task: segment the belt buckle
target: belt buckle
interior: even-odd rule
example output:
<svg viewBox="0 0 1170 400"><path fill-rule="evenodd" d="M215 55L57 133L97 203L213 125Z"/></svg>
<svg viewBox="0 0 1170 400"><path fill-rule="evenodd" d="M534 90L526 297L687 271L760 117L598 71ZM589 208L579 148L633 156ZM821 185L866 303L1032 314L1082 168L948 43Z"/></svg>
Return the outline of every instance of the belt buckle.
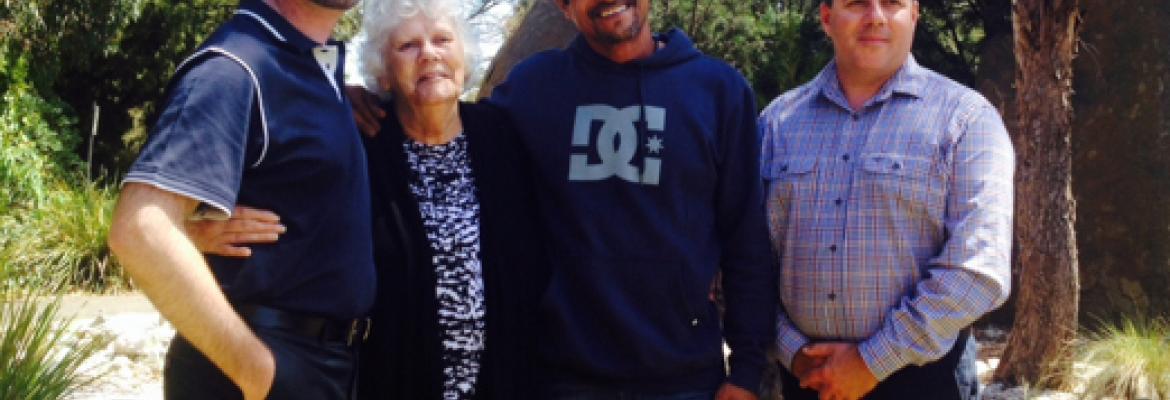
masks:
<svg viewBox="0 0 1170 400"><path fill-rule="evenodd" d="M355 339L360 336L361 342L365 342L369 335L371 329L370 324L371 326L370 318L356 318L351 321L347 336L347 346L353 346Z"/></svg>

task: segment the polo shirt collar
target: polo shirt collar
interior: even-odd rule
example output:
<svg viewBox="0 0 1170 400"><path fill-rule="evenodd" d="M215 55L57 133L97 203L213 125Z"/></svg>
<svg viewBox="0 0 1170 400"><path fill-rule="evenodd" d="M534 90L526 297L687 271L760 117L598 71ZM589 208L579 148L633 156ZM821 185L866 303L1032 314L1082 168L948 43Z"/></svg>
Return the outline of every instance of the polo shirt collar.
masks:
<svg viewBox="0 0 1170 400"><path fill-rule="evenodd" d="M257 23L277 41L298 50L307 52L321 45L306 36L283 17L261 0L242 0L236 14ZM326 44L337 44L332 39Z"/></svg>
<svg viewBox="0 0 1170 400"><path fill-rule="evenodd" d="M909 55L903 65L875 96L866 103L866 107L875 103L886 101L896 93L917 98L921 97L927 79L927 70L917 63L913 55ZM841 87L837 74L837 64L835 58L817 76L814 81L823 96L846 110L851 109Z"/></svg>

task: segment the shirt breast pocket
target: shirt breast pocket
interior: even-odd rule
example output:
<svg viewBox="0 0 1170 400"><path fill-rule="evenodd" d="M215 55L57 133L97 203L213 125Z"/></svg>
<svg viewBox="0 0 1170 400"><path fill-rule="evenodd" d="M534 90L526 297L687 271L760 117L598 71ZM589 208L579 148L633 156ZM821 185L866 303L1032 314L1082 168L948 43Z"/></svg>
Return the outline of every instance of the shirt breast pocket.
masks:
<svg viewBox="0 0 1170 400"><path fill-rule="evenodd" d="M763 167L762 175L765 181L784 181L789 182L806 180L811 177L816 165L816 157L793 157L773 160Z"/></svg>
<svg viewBox="0 0 1170 400"><path fill-rule="evenodd" d="M787 216L794 210L790 209L800 203L792 201L797 198L812 198L816 183L816 172L817 159L813 157L789 157L772 160L764 165L762 175L766 185L768 212L773 226L784 226L787 222Z"/></svg>
<svg viewBox="0 0 1170 400"><path fill-rule="evenodd" d="M932 214L942 209L945 199L945 190L943 177L933 160L927 157L915 156L893 153L868 153L861 156L862 166L862 183L865 197L885 202L892 202L900 208L911 207Z"/></svg>

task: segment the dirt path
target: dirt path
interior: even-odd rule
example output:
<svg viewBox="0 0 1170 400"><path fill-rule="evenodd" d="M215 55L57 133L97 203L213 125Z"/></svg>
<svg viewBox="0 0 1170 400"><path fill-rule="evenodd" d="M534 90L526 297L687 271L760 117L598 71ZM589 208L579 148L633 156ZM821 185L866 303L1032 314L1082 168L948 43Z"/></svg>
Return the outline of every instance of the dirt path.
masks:
<svg viewBox="0 0 1170 400"><path fill-rule="evenodd" d="M154 306L140 293L135 292L126 294L110 295L72 294L63 296L59 314L67 317L72 315L78 318L92 318L102 315L106 315L130 313L156 313Z"/></svg>
<svg viewBox="0 0 1170 400"><path fill-rule="evenodd" d="M157 312L145 297L139 293L117 295L67 295L62 298L58 315L64 318L73 318L68 328L72 331L66 346L95 337L105 337L110 339L110 344L85 363L81 370L83 376L99 378L66 399L73 400L155 400L162 399L161 373L166 349L174 333L173 329Z"/></svg>

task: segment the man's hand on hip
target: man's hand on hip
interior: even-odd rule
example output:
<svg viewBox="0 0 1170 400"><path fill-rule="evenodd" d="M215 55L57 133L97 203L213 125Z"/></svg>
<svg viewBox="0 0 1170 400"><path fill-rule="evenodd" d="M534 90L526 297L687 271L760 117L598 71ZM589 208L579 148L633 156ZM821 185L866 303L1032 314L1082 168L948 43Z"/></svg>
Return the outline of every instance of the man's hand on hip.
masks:
<svg viewBox="0 0 1170 400"><path fill-rule="evenodd" d="M280 223L279 216L270 211L241 206L237 206L233 211L231 218L227 220L204 219L188 220L184 223L184 229L189 238L202 253L231 257L249 257L251 253L251 248L243 245L273 243L279 239L279 235L286 231L286 227Z"/></svg>

